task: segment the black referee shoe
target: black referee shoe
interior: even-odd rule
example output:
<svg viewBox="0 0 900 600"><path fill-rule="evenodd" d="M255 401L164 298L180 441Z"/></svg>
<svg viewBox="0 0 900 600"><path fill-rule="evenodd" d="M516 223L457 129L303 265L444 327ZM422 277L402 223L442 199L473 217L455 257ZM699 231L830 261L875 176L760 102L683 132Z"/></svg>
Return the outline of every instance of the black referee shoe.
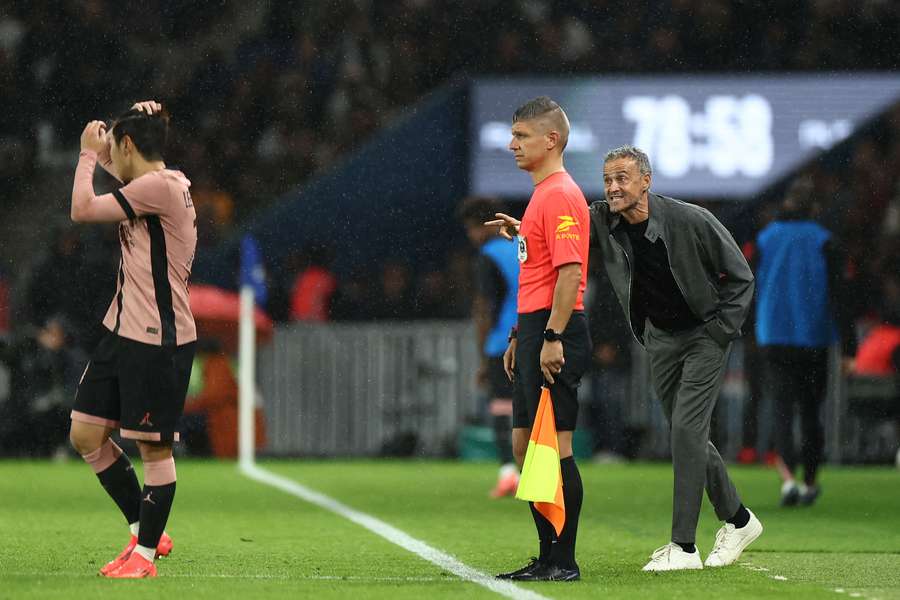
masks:
<svg viewBox="0 0 900 600"><path fill-rule="evenodd" d="M520 580L524 577L529 575L534 571L543 566L543 563L536 557L531 557L531 562L526 566L514 571L507 573L503 573L496 575L496 579Z"/></svg>
<svg viewBox="0 0 900 600"><path fill-rule="evenodd" d="M519 581L576 581L580 579L580 569L576 566L572 569L565 569L553 564L542 564L539 568L535 569L530 573L516 578Z"/></svg>

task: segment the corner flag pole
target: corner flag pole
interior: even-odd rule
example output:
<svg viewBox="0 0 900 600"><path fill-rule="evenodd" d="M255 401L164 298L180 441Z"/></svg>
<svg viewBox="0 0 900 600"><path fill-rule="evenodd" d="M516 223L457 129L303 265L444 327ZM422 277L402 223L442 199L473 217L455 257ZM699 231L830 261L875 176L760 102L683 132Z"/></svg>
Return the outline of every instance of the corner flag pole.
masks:
<svg viewBox="0 0 900 600"><path fill-rule="evenodd" d="M254 466L255 456L256 350L256 325L255 320L256 302L265 303L267 298L265 279L265 273L259 245L251 235L245 235L240 244L240 268L239 363L239 382L238 448L239 466L244 469Z"/></svg>
<svg viewBox="0 0 900 600"><path fill-rule="evenodd" d="M255 440L255 383L256 349L254 314L255 308L255 296L253 287L245 284L240 288L239 352L239 392L238 453L240 466L243 468L252 466L254 462Z"/></svg>

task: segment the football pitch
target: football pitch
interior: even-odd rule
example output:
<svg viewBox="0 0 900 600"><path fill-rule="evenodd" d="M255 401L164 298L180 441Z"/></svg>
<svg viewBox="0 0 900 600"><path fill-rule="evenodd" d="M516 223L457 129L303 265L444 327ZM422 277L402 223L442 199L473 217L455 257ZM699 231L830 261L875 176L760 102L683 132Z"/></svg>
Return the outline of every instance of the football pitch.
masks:
<svg viewBox="0 0 900 600"><path fill-rule="evenodd" d="M0 598L254 598L503 598L497 592L426 560L334 512L242 475L234 464L183 460L178 462L178 490L168 530L176 542L171 557L157 561L160 576L155 580L117 581L97 577L96 570L116 555L128 538L125 523L86 465L79 463L0 461ZM759 467L730 467L746 504L761 518L766 531L736 565L724 569L654 574L639 571L653 550L668 541L672 477L668 464L597 465L581 462L586 497L578 537L578 558L582 573L581 582L517 584L511 593L534 598L729 598L856 598L877 599L900 598L900 471L890 468L827 468L822 475L823 494L817 506L805 509L779 509L776 474ZM263 461L259 466L386 524L486 575L519 567L536 551L536 539L527 505L511 499L491 500L486 497L496 475L495 465L436 461L297 461ZM705 501L696 543L705 558L719 524Z"/></svg>

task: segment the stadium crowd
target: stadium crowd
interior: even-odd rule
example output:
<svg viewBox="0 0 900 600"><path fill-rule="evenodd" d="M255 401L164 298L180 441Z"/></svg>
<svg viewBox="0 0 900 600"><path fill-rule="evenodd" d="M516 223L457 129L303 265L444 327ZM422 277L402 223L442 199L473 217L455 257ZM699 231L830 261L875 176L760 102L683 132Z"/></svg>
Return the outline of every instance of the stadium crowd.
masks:
<svg viewBox="0 0 900 600"><path fill-rule="evenodd" d="M202 221L199 252L214 247L230 229L271 200L345 156L426 93L455 78L480 74L571 74L601 72L864 70L897 69L897 55L883 46L900 27L900 4L881 0L810 0L776 4L711 0L636 1L625 12L609 0L505 0L288 1L274 3L170 2L117 3L101 0L55 4L0 0L0 74L4 110L0 111L0 211L22 211L29 203L46 201L29 195L30 182L55 172L55 155L69 159L85 120L118 113L124 100L159 96L175 116L179 135L170 161L191 175L194 200ZM27 277L3 259L0 273L0 327L8 327L3 358L13 375L11 394L34 394L14 383L36 368L67 374L96 339L95 325L112 295L118 241L112 229L62 227L46 232L51 249L29 266ZM845 301L859 320L861 338L880 321L900 325L900 263L900 105L848 146L849 159L821 159L806 169L822 202L820 221L834 233L847 254ZM329 248L299 251L289 279L272 282L270 313L279 320L316 319L464 318L470 313L471 251L461 251L448 257L443 268L422 272L398 258L372 268L381 275L351 274L340 279L328 269ZM775 202L759 203L754 226L759 230L772 217ZM57 353L60 334L73 351L42 362L34 357ZM10 282L23 286L16 302L3 299ZM15 402L5 402L0 409L13 410Z"/></svg>

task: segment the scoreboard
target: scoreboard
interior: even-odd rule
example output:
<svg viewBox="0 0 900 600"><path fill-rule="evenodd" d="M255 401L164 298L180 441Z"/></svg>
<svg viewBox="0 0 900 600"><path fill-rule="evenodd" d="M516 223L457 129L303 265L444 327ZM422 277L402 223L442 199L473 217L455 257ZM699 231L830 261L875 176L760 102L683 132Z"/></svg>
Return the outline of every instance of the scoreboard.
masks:
<svg viewBox="0 0 900 600"><path fill-rule="evenodd" d="M595 198L602 196L602 162L605 151L624 144L634 144L648 153L653 168L654 192L689 198L722 198L739 199L753 196L820 153L832 147L900 99L900 75L862 74L609 77L550 79L476 79L470 93L470 148L469 177L471 193L507 197L529 196L533 187L529 176L519 172L508 149L511 115L521 103L543 94L559 102L567 112L572 126L564 164L588 196Z"/></svg>

